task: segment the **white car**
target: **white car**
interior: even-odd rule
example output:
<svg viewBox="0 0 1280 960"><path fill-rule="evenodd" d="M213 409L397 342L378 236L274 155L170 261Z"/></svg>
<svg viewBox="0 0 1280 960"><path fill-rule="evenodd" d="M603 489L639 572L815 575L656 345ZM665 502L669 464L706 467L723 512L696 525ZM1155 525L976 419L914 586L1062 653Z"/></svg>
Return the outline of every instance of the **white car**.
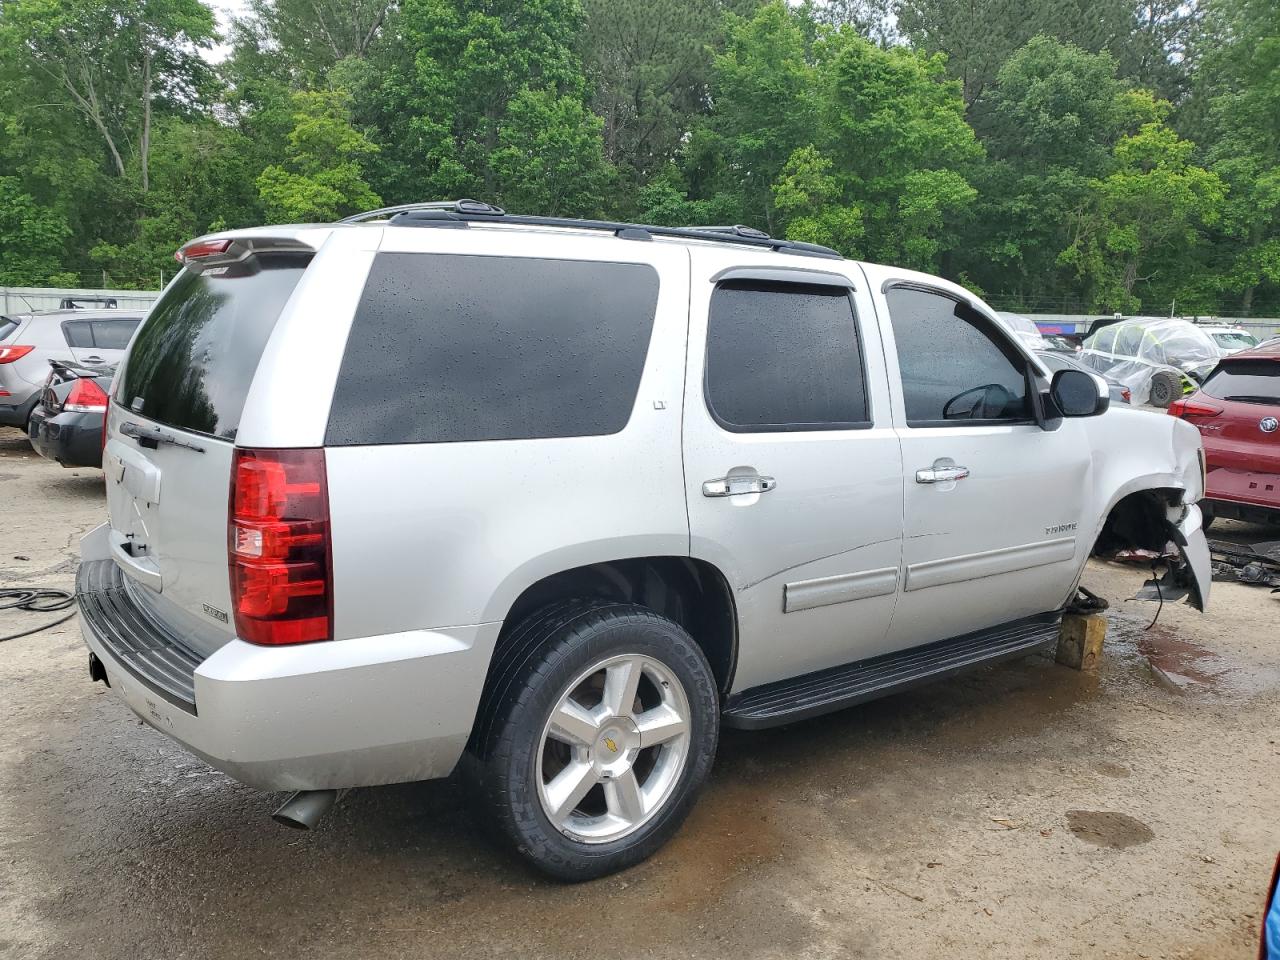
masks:
<svg viewBox="0 0 1280 960"><path fill-rule="evenodd" d="M233 777L264 790L298 791L276 814L283 822L310 827L344 788L448 776L462 762L476 791L476 810L540 870L570 880L599 876L646 858L678 829L710 771L721 725L754 729L813 717L962 669L1051 646L1092 550L1180 548L1163 595L1206 604L1210 563L1197 502L1204 493L1200 435L1189 423L1109 406L1106 384L1082 370L1046 373L982 302L957 284L909 270L850 261L823 247L772 239L747 228L675 228L515 216L473 201L378 210L343 224L263 227L204 236L181 250L184 266L137 332L115 382L104 455L110 519L84 538L76 591L91 668L139 717ZM135 776L125 763L104 756L103 776Z"/></svg>
<svg viewBox="0 0 1280 960"><path fill-rule="evenodd" d="M1199 325L1202 330L1215 342L1223 355L1228 355L1260 345L1258 339L1251 333L1242 327Z"/></svg>

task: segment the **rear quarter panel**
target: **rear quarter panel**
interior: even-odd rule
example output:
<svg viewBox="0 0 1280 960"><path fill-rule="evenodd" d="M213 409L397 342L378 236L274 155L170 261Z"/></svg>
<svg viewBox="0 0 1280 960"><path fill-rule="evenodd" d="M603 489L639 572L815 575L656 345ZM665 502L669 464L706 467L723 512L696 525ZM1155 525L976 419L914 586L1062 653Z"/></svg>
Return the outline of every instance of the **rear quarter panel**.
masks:
<svg viewBox="0 0 1280 960"><path fill-rule="evenodd" d="M336 638L501 621L523 589L551 573L595 562L645 555L689 555L689 531L684 499L680 428L687 329L689 261L686 249L673 245L559 235L502 234L498 231L452 231L388 229L380 249L398 252L439 252L648 263L658 271L660 283L653 333L631 416L622 432L605 436L496 441L329 447L327 459L333 551ZM323 437L323 421L308 416L317 444ZM250 442L269 441L272 431L257 429ZM340 356L331 364L335 379ZM328 360L319 368L328 376Z"/></svg>

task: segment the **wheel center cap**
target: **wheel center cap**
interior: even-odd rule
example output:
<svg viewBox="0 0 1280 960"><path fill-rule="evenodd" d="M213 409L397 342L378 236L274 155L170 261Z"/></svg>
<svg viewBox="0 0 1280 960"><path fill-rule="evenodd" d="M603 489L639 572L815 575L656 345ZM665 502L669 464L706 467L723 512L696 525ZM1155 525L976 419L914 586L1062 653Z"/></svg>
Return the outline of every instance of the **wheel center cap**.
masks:
<svg viewBox="0 0 1280 960"><path fill-rule="evenodd" d="M629 769L640 749L640 739L638 730L633 722L626 718L612 718L603 725L591 749L591 760L596 771L601 777L615 776Z"/></svg>

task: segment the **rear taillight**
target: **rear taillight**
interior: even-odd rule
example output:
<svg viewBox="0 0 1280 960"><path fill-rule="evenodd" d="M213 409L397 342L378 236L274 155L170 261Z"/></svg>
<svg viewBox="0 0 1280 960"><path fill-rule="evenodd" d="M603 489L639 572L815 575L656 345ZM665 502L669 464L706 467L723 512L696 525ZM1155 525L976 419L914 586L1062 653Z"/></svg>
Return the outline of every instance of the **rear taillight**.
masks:
<svg viewBox="0 0 1280 960"><path fill-rule="evenodd" d="M236 629L241 639L257 644L280 645L332 639L332 603L330 531L324 451L320 449L280 450L236 449L234 462L229 524L229 568Z"/></svg>
<svg viewBox="0 0 1280 960"><path fill-rule="evenodd" d="M1132 402L1132 396L1131 392L1129 388L1126 387L1121 389L1121 395L1124 402L1128 404Z"/></svg>
<svg viewBox="0 0 1280 960"><path fill-rule="evenodd" d="M1209 418L1218 416L1223 412L1221 408L1191 398L1173 401L1166 410L1171 415L1184 419L1199 417Z"/></svg>
<svg viewBox="0 0 1280 960"><path fill-rule="evenodd" d="M13 362L30 353L36 348L32 345L6 345L0 347L0 364L4 364Z"/></svg>
<svg viewBox="0 0 1280 960"><path fill-rule="evenodd" d="M62 410L74 412L106 412L109 397L93 379L85 378L77 379L62 406Z"/></svg>

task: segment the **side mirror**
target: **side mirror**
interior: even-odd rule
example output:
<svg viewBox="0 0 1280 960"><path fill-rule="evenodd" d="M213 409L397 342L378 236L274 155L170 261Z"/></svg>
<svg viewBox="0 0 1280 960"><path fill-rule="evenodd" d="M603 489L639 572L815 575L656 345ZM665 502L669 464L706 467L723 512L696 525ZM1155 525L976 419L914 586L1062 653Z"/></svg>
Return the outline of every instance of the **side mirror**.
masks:
<svg viewBox="0 0 1280 960"><path fill-rule="evenodd" d="M1100 415L1108 409L1110 404L1109 388L1103 379L1080 370L1067 369L1056 372L1051 381L1050 396L1063 417L1086 417Z"/></svg>

